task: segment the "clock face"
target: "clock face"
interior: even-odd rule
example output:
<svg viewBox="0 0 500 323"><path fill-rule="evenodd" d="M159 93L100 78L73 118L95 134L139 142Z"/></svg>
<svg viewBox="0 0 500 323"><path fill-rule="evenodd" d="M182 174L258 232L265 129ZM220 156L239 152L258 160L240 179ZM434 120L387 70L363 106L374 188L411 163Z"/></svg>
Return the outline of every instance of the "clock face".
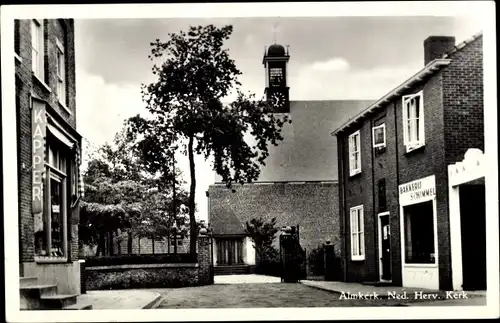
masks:
<svg viewBox="0 0 500 323"><path fill-rule="evenodd" d="M277 92L273 94L271 98L271 102L274 107L282 107L285 103L285 97L283 93Z"/></svg>

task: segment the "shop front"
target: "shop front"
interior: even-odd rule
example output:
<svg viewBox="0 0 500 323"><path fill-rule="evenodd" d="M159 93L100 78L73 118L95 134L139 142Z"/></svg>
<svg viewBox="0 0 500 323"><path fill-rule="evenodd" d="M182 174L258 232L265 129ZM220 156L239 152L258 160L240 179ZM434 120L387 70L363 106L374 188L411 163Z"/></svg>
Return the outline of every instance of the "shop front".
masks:
<svg viewBox="0 0 500 323"><path fill-rule="evenodd" d="M439 289L439 276L438 255L437 232L436 199L436 195L435 176L433 175L403 184L399 186L400 221L402 260L402 285L405 287L412 287L434 289Z"/></svg>
<svg viewBox="0 0 500 323"><path fill-rule="evenodd" d="M484 154L480 149L469 149L465 154L463 161L448 166L449 188L450 239L451 243L452 277L453 290L486 290L486 221L485 178L486 172Z"/></svg>
<svg viewBox="0 0 500 323"><path fill-rule="evenodd" d="M32 176L31 189L32 195L31 212L33 216L33 238L34 262L23 262L23 272L25 277L36 277L41 284L57 284L59 292L79 294L80 290L80 266L78 260L78 230L79 212L78 208L79 200L83 193L79 171L80 143L79 137L71 134L59 120L47 110L47 104L43 101L34 99L32 103Z"/></svg>

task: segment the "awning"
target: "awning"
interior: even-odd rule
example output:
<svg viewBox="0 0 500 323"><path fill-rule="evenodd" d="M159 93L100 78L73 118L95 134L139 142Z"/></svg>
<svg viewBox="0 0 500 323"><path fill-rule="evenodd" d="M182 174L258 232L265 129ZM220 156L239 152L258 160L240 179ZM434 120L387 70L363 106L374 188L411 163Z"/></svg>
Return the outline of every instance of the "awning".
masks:
<svg viewBox="0 0 500 323"><path fill-rule="evenodd" d="M57 139L70 148L73 148L74 144L75 143L62 132L54 126L50 124L47 124L47 128L51 134L57 138Z"/></svg>

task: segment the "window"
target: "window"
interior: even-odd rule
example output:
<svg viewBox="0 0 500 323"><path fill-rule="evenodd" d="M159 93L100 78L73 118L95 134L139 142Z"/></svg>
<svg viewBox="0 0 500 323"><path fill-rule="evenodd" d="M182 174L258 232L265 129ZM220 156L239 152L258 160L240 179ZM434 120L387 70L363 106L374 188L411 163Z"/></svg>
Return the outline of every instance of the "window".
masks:
<svg viewBox="0 0 500 323"><path fill-rule="evenodd" d="M374 127L373 127L372 131L373 137L373 147L376 148L382 148L386 146L386 140L385 123L378 126Z"/></svg>
<svg viewBox="0 0 500 323"><path fill-rule="evenodd" d="M66 91L65 74L66 76L65 69L65 61L64 48L62 44L57 39L57 77L58 81L57 86L57 95L60 103L61 103L66 106Z"/></svg>
<svg viewBox="0 0 500 323"><path fill-rule="evenodd" d="M31 23L31 28L32 50L32 69L35 75L39 80L44 81L44 41L43 20L33 19Z"/></svg>
<svg viewBox="0 0 500 323"><path fill-rule="evenodd" d="M16 57L19 58L20 52L20 21L19 19L15 19L14 22L14 45Z"/></svg>
<svg viewBox="0 0 500 323"><path fill-rule="evenodd" d="M278 86L282 83L283 77L283 70L280 68L270 68L270 82L272 86Z"/></svg>
<svg viewBox="0 0 500 323"><path fill-rule="evenodd" d="M421 90L419 93L405 96L403 96L403 131L404 143L406 147L406 151L409 152L422 146L425 144L424 131L424 121L423 98L423 93Z"/></svg>
<svg viewBox="0 0 500 323"><path fill-rule="evenodd" d="M67 191L67 167L66 148L51 136L47 135L47 151L43 195L44 199L43 203L44 205L42 214L35 218L35 255L44 259L66 260L67 255L67 241L68 237L67 228L67 210L68 206Z"/></svg>
<svg viewBox="0 0 500 323"><path fill-rule="evenodd" d="M351 256L352 260L364 260L364 223L363 206L362 205L350 208L350 217L351 239Z"/></svg>
<svg viewBox="0 0 500 323"><path fill-rule="evenodd" d="M360 143L360 135L359 131L357 131L349 136L349 164L350 176L352 176L361 172L361 166Z"/></svg>
<svg viewBox="0 0 500 323"><path fill-rule="evenodd" d="M405 252L405 263L428 264L435 264L434 226L433 219L433 204L432 200L427 202L421 203L403 207L404 220Z"/></svg>

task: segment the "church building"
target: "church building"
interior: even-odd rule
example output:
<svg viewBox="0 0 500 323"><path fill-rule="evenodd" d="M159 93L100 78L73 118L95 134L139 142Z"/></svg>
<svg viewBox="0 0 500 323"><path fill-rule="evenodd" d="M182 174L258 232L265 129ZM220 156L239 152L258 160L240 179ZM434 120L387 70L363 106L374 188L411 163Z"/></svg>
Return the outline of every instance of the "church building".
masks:
<svg viewBox="0 0 500 323"><path fill-rule="evenodd" d="M287 48L278 44L272 44L263 55L265 82L265 96L274 108L274 113L286 115L292 120L291 124L284 124L282 131L283 140L276 146L269 145L269 153L258 180L250 184L233 186L234 193L217 177L207 192L209 213L209 224L213 231L214 243L214 261L216 273L248 273L256 263L256 257L252 242L245 232L246 223L255 218L261 218L266 222L276 217L278 229L286 226L298 228L300 243L308 256L314 249L328 241L334 244L336 255L340 255L340 238L338 200L337 143L331 139L330 132L367 107L373 101L351 100L319 100L295 101L290 99L293 95L293 89L289 85L288 63L291 58Z"/></svg>

